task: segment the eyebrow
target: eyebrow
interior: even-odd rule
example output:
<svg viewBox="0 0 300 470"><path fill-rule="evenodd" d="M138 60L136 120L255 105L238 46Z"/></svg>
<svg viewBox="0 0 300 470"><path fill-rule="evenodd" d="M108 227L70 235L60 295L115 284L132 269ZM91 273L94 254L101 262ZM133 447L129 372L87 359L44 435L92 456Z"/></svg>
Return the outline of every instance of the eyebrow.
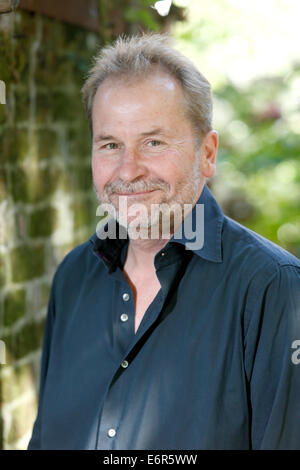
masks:
<svg viewBox="0 0 300 470"><path fill-rule="evenodd" d="M118 138L112 135L104 135L100 134L95 137L94 142L104 141L111 140L118 140ZM163 130L161 128L157 128L150 131L141 133L140 135L144 137L145 136L149 136L153 135L164 134Z"/></svg>

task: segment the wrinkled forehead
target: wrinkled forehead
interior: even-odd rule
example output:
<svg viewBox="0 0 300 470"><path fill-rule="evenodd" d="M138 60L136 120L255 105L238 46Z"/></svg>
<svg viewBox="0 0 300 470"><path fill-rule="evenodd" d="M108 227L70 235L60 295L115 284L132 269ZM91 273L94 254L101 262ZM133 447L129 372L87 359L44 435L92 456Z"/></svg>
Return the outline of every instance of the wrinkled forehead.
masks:
<svg viewBox="0 0 300 470"><path fill-rule="evenodd" d="M116 117L113 113L117 108L119 116L122 105L124 105L124 113L128 112L128 123L134 116L134 106L143 108L145 112L141 117L155 115L161 115L176 119L177 125L179 119L181 127L184 121L192 125L198 148L198 132L194 127L189 111L189 106L182 86L179 80L168 72L164 67L158 66L150 68L147 75L144 73L137 76L132 74L113 75L107 76L98 88L94 98L92 112L92 126L94 131L100 116L96 110L105 110L105 114ZM131 111L133 111L133 115L131 117Z"/></svg>
<svg viewBox="0 0 300 470"><path fill-rule="evenodd" d="M126 72L115 74L112 74L105 78L98 88L96 92L97 95L107 92L111 88L125 88L132 89L142 84L149 85L153 90L153 92L157 92L161 91L166 93L175 94L184 101L184 94L182 85L177 78L172 75L161 65L153 65L147 70L139 73L133 72L134 73Z"/></svg>

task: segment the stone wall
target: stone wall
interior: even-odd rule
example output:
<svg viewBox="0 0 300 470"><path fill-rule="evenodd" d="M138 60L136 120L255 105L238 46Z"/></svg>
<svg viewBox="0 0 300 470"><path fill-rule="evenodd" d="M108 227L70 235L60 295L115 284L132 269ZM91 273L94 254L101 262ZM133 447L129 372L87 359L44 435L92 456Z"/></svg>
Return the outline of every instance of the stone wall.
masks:
<svg viewBox="0 0 300 470"><path fill-rule="evenodd" d="M90 136L80 94L80 89L91 60L99 45L99 36L83 29L34 14L19 11L0 16L0 79L6 84L6 104L0 104L0 340L5 342L6 363L0 365L0 386L1 418L0 447L7 449L23 449L27 447L36 413L39 381L41 350L46 312L52 278L58 264L71 248L87 239L94 232L97 223L96 210L97 202L93 192L90 165Z"/></svg>

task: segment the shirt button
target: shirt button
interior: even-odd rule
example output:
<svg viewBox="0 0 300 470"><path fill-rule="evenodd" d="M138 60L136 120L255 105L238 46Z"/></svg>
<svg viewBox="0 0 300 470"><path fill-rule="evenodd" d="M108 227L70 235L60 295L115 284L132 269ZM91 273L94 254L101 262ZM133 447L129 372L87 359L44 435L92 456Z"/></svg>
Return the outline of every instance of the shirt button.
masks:
<svg viewBox="0 0 300 470"><path fill-rule="evenodd" d="M165 252L161 252L161 256L164 256L165 254Z"/></svg>
<svg viewBox="0 0 300 470"><path fill-rule="evenodd" d="M124 301L128 301L129 299L129 294L128 293L124 293L122 297Z"/></svg>
<svg viewBox="0 0 300 470"><path fill-rule="evenodd" d="M114 437L116 434L116 430L114 428L110 428L107 433L109 437Z"/></svg>
<svg viewBox="0 0 300 470"><path fill-rule="evenodd" d="M126 314L122 314L120 317L120 318L122 322L126 322L128 319L128 315Z"/></svg>
<svg viewBox="0 0 300 470"><path fill-rule="evenodd" d="M128 366L128 361L124 360L121 364L121 365L123 368L127 368Z"/></svg>

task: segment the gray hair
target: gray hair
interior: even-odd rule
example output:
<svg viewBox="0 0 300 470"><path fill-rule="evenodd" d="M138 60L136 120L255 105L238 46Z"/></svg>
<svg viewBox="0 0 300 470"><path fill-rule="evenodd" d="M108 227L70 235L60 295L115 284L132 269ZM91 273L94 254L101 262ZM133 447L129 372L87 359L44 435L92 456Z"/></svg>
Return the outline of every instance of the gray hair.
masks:
<svg viewBox="0 0 300 470"><path fill-rule="evenodd" d="M111 45L104 46L94 58L94 63L82 88L82 95L86 110L90 129L92 134L92 111L93 101L98 88L107 77L113 77L121 79L135 79L147 77L155 65L159 66L180 82L185 99L186 112L196 133L196 140L200 143L199 136L203 136L212 129L212 97L210 84L190 60L171 46L171 37L165 34L151 33L145 33L140 36L121 36Z"/></svg>

